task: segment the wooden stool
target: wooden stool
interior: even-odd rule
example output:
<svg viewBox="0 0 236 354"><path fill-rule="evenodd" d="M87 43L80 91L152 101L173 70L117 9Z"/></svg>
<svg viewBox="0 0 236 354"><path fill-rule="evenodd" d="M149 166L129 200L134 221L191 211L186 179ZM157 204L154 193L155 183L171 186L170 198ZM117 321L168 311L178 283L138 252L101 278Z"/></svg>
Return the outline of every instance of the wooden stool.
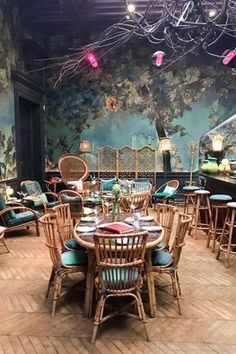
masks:
<svg viewBox="0 0 236 354"><path fill-rule="evenodd" d="M5 248L7 253L8 253L10 252L7 246L6 241L4 236L6 228L1 226L0 227L0 246L6 247Z"/></svg>
<svg viewBox="0 0 236 354"><path fill-rule="evenodd" d="M183 189L184 199L184 213L192 215L192 213L191 209L195 208L194 207L196 196L196 194L194 193L196 190L200 190L200 187L193 185L189 186L185 186L181 189Z"/></svg>
<svg viewBox="0 0 236 354"><path fill-rule="evenodd" d="M230 202L228 203L227 204L227 212L224 225L220 239L220 242L217 254L216 259L219 259L220 253L223 252L225 257L225 267L228 268L229 266L230 261L233 256L236 256L236 244L232 243L233 230L236 228L236 202Z"/></svg>
<svg viewBox="0 0 236 354"><path fill-rule="evenodd" d="M194 229L194 238L197 239L197 231L200 230L206 231L208 233L210 229L211 213L210 203L209 198L210 192L206 190L197 190L193 193L196 195L196 202L194 206L193 217L193 223L192 223L190 232L190 234L192 229Z"/></svg>
<svg viewBox="0 0 236 354"><path fill-rule="evenodd" d="M211 226L208 235L207 243L207 247L209 247L211 239L212 239L212 251L214 254L215 250L215 245L217 240L218 242L222 233L225 220L225 213L227 209L227 203L231 201L232 199L233 198L229 195L223 194L214 194L210 196L211 209L212 213L212 219L210 225ZM219 221L221 222L219 226Z"/></svg>

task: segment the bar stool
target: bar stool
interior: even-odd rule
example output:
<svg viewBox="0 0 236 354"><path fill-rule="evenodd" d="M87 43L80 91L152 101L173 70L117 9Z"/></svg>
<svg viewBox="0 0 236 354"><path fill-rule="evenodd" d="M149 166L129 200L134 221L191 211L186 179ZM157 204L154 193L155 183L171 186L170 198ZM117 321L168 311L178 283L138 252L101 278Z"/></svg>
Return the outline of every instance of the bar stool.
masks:
<svg viewBox="0 0 236 354"><path fill-rule="evenodd" d="M188 185L190 186L185 186L182 188L184 196L184 213L187 214L191 214L192 216L191 208L193 209L195 202L196 194L194 193L196 190L200 190L201 188L197 186L193 185Z"/></svg>
<svg viewBox="0 0 236 354"><path fill-rule="evenodd" d="M227 203L227 212L224 225L220 239L220 242L218 250L216 257L216 259L219 259L220 253L223 252L225 257L225 267L228 268L229 266L230 261L233 256L236 256L236 244L232 242L233 232L236 227L236 202L231 202Z"/></svg>
<svg viewBox="0 0 236 354"><path fill-rule="evenodd" d="M196 195L196 201L194 205L193 218L193 220L190 231L190 234L193 228L194 230L194 239L197 239L197 232L198 230L202 230L208 233L210 229L211 211L209 198L210 192L207 190L203 190L199 189L201 190L197 190L193 193Z"/></svg>
<svg viewBox="0 0 236 354"><path fill-rule="evenodd" d="M208 246L209 248L211 239L212 239L212 251L214 254L215 250L215 247L216 241L219 241L221 235L223 230L223 226L225 221L225 216L227 208L227 203L231 201L232 199L233 198L229 195L223 194L214 194L210 196L211 209L212 213L212 217L210 225L211 226L208 235L207 244L207 248ZM221 222L219 226L219 221Z"/></svg>
<svg viewBox="0 0 236 354"><path fill-rule="evenodd" d="M5 248L7 253L9 253L10 252L7 246L6 241L4 235L5 237L5 232L6 228L1 226L0 227L0 246L6 247Z"/></svg>

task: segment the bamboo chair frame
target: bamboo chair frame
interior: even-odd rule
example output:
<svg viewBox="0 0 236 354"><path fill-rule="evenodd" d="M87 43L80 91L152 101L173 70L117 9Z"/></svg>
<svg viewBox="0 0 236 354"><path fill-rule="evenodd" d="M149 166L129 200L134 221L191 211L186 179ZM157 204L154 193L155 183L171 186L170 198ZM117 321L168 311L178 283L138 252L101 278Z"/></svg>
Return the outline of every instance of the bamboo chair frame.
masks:
<svg viewBox="0 0 236 354"><path fill-rule="evenodd" d="M98 275L95 280L95 285L99 294L99 298L96 310L93 332L91 342L94 343L96 338L98 327L100 324L117 315L124 315L141 320L143 323L146 336L146 339L149 340L146 324L147 321L140 292L143 282L142 274L144 265L144 259L148 232L135 232L124 235L95 233L93 237L94 238L96 262L98 271ZM123 310L113 312L105 316L103 314L106 300L111 297L125 297L128 296L132 297L136 304L138 311L138 315L133 314Z"/></svg>
<svg viewBox="0 0 236 354"><path fill-rule="evenodd" d="M73 221L71 217L70 205L68 204L60 204L60 205L53 207L53 209L55 213L57 228L59 237L61 244L61 249L64 250L73 250L66 246L66 241L72 238L73 236Z"/></svg>
<svg viewBox="0 0 236 354"><path fill-rule="evenodd" d="M59 238L57 234L56 225L52 220L50 214L46 214L40 218L39 221L42 225L46 239L46 246L48 247L51 260L52 264L52 268L45 297L47 299L49 295L51 287L53 286L53 293L52 316L55 315L57 300L65 294L65 292L61 292L62 284L63 279L70 274L78 272L83 273L86 277L87 270L87 266L79 265L68 266L68 265L62 263L60 253L60 242Z"/></svg>
<svg viewBox="0 0 236 354"><path fill-rule="evenodd" d="M141 193L125 195L122 195L120 199L120 206L123 211L131 213L136 212L141 212L141 211L147 214L148 214L148 207L151 196L149 192L144 192L146 193ZM133 206L136 206L134 209Z"/></svg>
<svg viewBox="0 0 236 354"><path fill-rule="evenodd" d="M165 244L164 249L169 249L169 244L173 228L174 218L177 211L177 207L173 205L161 203L158 203L156 207L156 220L163 228L164 232L163 243Z"/></svg>
<svg viewBox="0 0 236 354"><path fill-rule="evenodd" d="M181 309L179 300L181 295L181 290L180 286L178 273L177 271L180 258L182 251L182 249L185 244L184 240L187 233L191 225L192 217L188 215L183 213L179 213L178 218L177 227L174 240L171 247L170 252L172 256L172 260L171 264L168 264L164 266L155 266L150 264L150 260L148 261L146 266L147 270L147 278L150 304L151 308L151 315L155 317L156 307L156 302L154 299L156 298L154 280L153 273L168 274L171 278L172 284L173 294L177 301L178 309L179 314L181 315Z"/></svg>
<svg viewBox="0 0 236 354"><path fill-rule="evenodd" d="M3 210L0 211L0 225L5 227L6 228L5 232L7 232L21 229L25 227L27 228L31 226L34 226L36 229L36 235L39 236L40 236L39 230L38 217L38 213L33 210L29 208L22 205L20 206L16 206L8 207ZM13 226L8 226L5 221L4 215L8 213L10 212L8 211L20 212L29 211L33 213L35 215L36 219L28 222L24 222L20 224ZM16 204L19 205L20 205L20 203Z"/></svg>
<svg viewBox="0 0 236 354"><path fill-rule="evenodd" d="M83 196L79 193L77 191L71 190L66 189L59 192L58 195L59 202L62 204L68 204L70 205L70 209L71 217L74 223L80 220L81 217L83 216L84 210ZM64 196L75 198L74 201L72 199L71 202L70 202L63 199L63 195L66 195ZM78 210L75 209L79 208L78 209Z"/></svg>
<svg viewBox="0 0 236 354"><path fill-rule="evenodd" d="M69 181L76 181L80 180L84 181L87 177L89 173L87 162L81 157L75 154L69 153L61 156L58 161L58 165L59 171L63 180L66 184L67 186Z"/></svg>

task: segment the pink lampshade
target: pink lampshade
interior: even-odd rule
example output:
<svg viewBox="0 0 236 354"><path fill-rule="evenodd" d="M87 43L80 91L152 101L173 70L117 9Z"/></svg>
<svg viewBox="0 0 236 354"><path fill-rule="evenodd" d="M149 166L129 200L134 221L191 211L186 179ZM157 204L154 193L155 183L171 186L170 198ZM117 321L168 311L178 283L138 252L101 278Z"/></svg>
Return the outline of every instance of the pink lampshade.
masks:
<svg viewBox="0 0 236 354"><path fill-rule="evenodd" d="M165 55L166 54L162 51L156 51L152 56L154 60L154 64L159 67L162 65Z"/></svg>

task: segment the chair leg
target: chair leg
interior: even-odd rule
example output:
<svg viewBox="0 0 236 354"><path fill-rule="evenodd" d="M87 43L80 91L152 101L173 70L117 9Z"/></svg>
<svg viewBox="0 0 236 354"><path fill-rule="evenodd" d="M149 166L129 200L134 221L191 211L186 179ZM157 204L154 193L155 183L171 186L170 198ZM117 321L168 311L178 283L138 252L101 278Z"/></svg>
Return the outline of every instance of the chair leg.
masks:
<svg viewBox="0 0 236 354"><path fill-rule="evenodd" d="M46 292L45 297L46 299L49 295L51 284L54 278L54 269L52 269L48 283L47 291Z"/></svg>
<svg viewBox="0 0 236 354"><path fill-rule="evenodd" d="M181 295L181 289L179 279L178 273L176 270L176 276L177 284L180 297Z"/></svg>
<svg viewBox="0 0 236 354"><path fill-rule="evenodd" d="M98 327L101 322L103 315L104 308L105 304L105 295L101 295L101 296L98 302L96 310L94 322L94 326L91 341L91 343L94 344L97 335Z"/></svg>
<svg viewBox="0 0 236 354"><path fill-rule="evenodd" d="M138 290L136 292L136 299L137 305L139 316L142 322L143 322L144 328L146 339L147 341L151 341L150 340L147 328L147 321L145 311L143 305L142 299L140 294Z"/></svg>
<svg viewBox="0 0 236 354"><path fill-rule="evenodd" d="M147 277L148 293L149 297L150 315L152 317L156 317L157 309L156 299L155 288L154 278L152 273L151 271L147 271Z"/></svg>
<svg viewBox="0 0 236 354"><path fill-rule="evenodd" d="M172 282L172 286L174 295L174 297L176 297L178 308L179 315L183 314L181 312L180 302L179 299L180 299L180 295L178 283L176 272L172 272L174 273L170 273Z"/></svg>
<svg viewBox="0 0 236 354"><path fill-rule="evenodd" d="M39 228L39 224L37 219L36 221L36 226L35 224L36 231L36 235L39 236L40 236Z"/></svg>
<svg viewBox="0 0 236 354"><path fill-rule="evenodd" d="M56 304L58 299L60 296L60 292L62 279L61 276L58 276L54 278L55 285L54 285L53 302L52 311L52 315L54 318L56 308Z"/></svg>

